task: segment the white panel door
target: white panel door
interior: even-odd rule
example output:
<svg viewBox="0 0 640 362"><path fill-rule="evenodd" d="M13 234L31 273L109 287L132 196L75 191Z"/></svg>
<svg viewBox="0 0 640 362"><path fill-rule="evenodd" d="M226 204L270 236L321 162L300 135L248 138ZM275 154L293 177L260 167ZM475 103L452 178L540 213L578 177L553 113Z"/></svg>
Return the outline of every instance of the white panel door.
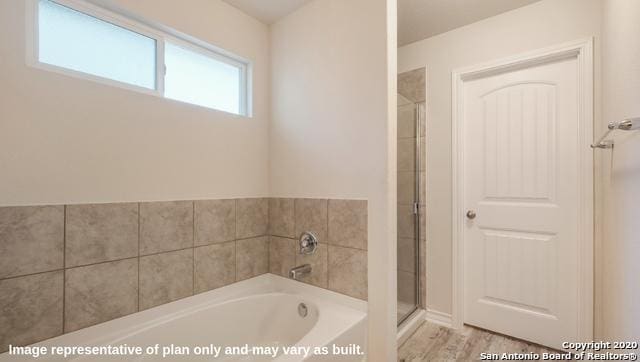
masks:
<svg viewBox="0 0 640 362"><path fill-rule="evenodd" d="M559 348L562 341L577 340L578 334L578 247L579 203L578 112L579 106L577 60L573 58L467 81L463 84L464 174L464 206L476 213L476 218L465 217L464 246L464 321L468 324L549 346Z"/></svg>

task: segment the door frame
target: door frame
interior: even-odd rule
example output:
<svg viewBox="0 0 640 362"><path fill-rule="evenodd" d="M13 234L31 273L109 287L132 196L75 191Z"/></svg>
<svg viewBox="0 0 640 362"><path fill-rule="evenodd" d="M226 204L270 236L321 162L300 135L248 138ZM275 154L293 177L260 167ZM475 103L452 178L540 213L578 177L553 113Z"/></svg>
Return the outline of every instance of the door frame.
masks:
<svg viewBox="0 0 640 362"><path fill-rule="evenodd" d="M577 59L578 69L578 92L579 96L578 115L579 119L578 132L579 177L578 204L579 215L578 246L578 316L577 320L578 339L591 341L593 337L593 317L594 263L593 259L594 237L594 165L593 152L589 146L593 139L594 118L593 99L593 38L587 38L506 58L496 61L454 70L452 74L452 239L452 280L453 284L452 295L452 324L454 328L462 328L464 321L464 209L464 141L463 137L464 97L464 82L506 72L554 62L565 59Z"/></svg>

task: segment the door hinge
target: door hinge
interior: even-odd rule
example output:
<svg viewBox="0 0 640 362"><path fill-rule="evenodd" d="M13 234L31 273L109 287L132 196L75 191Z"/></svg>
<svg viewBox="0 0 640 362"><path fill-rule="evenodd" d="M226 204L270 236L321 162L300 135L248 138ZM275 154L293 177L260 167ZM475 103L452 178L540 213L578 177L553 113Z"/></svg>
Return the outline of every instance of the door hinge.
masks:
<svg viewBox="0 0 640 362"><path fill-rule="evenodd" d="M413 211L414 215L418 215L419 213L419 205L418 203L414 203L413 206Z"/></svg>

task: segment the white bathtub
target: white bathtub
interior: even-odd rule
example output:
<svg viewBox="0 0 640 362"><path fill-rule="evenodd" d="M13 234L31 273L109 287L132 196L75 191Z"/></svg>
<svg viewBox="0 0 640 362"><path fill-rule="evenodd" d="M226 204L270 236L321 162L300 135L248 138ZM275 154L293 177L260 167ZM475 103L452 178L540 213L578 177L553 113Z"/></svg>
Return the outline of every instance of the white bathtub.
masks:
<svg viewBox="0 0 640 362"><path fill-rule="evenodd" d="M215 360L234 361L299 361L336 360L360 361L366 358L362 355L335 356L302 356L282 353L284 346L310 347L326 346L331 354L334 345L345 347L359 345L362 351L366 352L366 302L270 274L258 277L110 321L38 343L33 346L45 347L50 354L53 346L117 346L142 347L143 351L159 343L159 355L121 356L75 356L65 359L59 356L41 356L37 359L13 356L6 353L0 356L0 361L46 360L51 361L67 360L78 361L100 360L173 361L214 360L212 355L195 355L196 347L220 346L225 347L241 346L280 347L278 357L249 355L223 356L224 349ZM162 358L162 351L172 346L188 347L190 354L183 356L175 354ZM298 311L299 303L305 303L308 313L306 317L301 317Z"/></svg>

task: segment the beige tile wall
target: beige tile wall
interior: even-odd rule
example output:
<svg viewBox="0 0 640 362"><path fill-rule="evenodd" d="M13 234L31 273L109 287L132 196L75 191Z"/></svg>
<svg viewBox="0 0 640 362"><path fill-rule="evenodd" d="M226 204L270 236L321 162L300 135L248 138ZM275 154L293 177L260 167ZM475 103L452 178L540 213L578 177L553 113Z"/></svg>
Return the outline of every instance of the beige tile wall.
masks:
<svg viewBox="0 0 640 362"><path fill-rule="evenodd" d="M426 68L420 68L414 70L405 72L398 74L398 93L400 94L412 102L418 103L426 101Z"/></svg>
<svg viewBox="0 0 640 362"><path fill-rule="evenodd" d="M25 345L76 330L262 274L269 272L269 200L265 198L253 199L219 200L20 207L0 207L0 353L6 351L9 344Z"/></svg>
<svg viewBox="0 0 640 362"><path fill-rule="evenodd" d="M312 265L312 273L301 280L306 283L365 300L367 299L367 201L351 200L301 199L272 198L270 202L270 236L269 269L271 273L287 277L291 267L307 264ZM319 247L313 255L300 255L297 238L303 231L311 231L319 238Z"/></svg>
<svg viewBox="0 0 640 362"><path fill-rule="evenodd" d="M0 352L6 351L9 344L26 345L250 278L269 272L286 277L291 268L308 263L314 270L303 282L362 299L367 299L367 201L349 200L256 198L242 199L50 206L0 207ZM311 231L319 236L320 246L314 255L299 255L297 236L304 231Z"/></svg>

